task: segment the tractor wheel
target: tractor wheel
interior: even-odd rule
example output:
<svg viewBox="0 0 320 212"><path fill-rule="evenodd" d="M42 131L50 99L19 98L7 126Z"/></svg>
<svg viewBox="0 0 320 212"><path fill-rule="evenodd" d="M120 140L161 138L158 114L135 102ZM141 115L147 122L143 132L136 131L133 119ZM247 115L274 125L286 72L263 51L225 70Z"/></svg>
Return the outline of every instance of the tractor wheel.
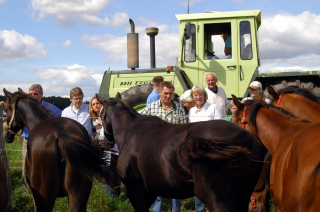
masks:
<svg viewBox="0 0 320 212"><path fill-rule="evenodd" d="M121 96L122 100L128 103L130 107L134 108L137 112L138 111L144 108L146 104L147 99L149 95L152 91L153 90L153 86L149 84L143 84L145 85L141 85L132 87L125 91L121 93Z"/></svg>
<svg viewBox="0 0 320 212"><path fill-rule="evenodd" d="M272 85L275 90L276 91L277 91L283 88L294 85L295 86L301 87L309 89L309 91L313 92L319 99L320 97L320 87L316 87L313 82L301 82L300 80L290 81L283 80L280 84L274 84ZM266 90L264 92L264 96L268 98L272 98Z"/></svg>

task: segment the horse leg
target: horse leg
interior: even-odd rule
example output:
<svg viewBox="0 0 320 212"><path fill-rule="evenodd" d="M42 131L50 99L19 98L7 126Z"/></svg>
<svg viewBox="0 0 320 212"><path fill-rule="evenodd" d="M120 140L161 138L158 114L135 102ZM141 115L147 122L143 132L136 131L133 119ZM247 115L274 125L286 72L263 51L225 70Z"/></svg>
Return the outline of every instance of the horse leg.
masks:
<svg viewBox="0 0 320 212"><path fill-rule="evenodd" d="M66 190L68 194L69 201L69 205L71 212L75 211L80 212L86 212L87 201L88 201L92 186L92 182L86 179L74 168L69 164L67 162L65 173L65 180L64 182Z"/></svg>
<svg viewBox="0 0 320 212"><path fill-rule="evenodd" d="M127 192L128 197L132 205L136 212L148 212L150 207L155 200L157 196L156 195L152 195L149 193L148 193L146 189L142 188L142 184L139 189L139 186L131 186L127 184L126 186Z"/></svg>

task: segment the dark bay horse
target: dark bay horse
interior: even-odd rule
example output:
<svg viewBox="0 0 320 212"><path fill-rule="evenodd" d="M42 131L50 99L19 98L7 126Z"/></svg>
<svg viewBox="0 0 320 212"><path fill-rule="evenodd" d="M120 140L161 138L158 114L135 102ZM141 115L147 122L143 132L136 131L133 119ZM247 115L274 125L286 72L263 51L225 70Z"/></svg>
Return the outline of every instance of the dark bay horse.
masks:
<svg viewBox="0 0 320 212"><path fill-rule="evenodd" d="M9 201L9 195L7 183L7 177L5 167L0 157L0 212L3 212L6 208Z"/></svg>
<svg viewBox="0 0 320 212"><path fill-rule="evenodd" d="M147 212L157 196L180 199L196 196L205 204L210 211L227 211L248 212L248 201L261 171L263 156L266 150L258 139L249 132L230 122L219 120L186 124L171 124L155 116L144 116L137 113L117 96L106 101L100 96L96 95L99 102L105 106L101 114L106 139L110 144L117 143L119 150L117 169L121 179L126 186L129 198L135 210L141 212Z"/></svg>
<svg viewBox="0 0 320 212"><path fill-rule="evenodd" d="M257 136L267 148L272 155L272 160L270 174L270 185L271 195L276 211L288 211L292 212L299 211L317 211L320 207L320 179L318 175L320 167L320 139L319 135L320 129L320 124L314 124L307 121L297 119L292 115L280 108L272 105L268 105L262 101L247 101L242 103L233 95L233 101L239 110L234 117L234 122L239 125L244 125L247 130Z"/></svg>
<svg viewBox="0 0 320 212"><path fill-rule="evenodd" d="M7 121L3 136L5 141L10 143L14 141L15 134L25 126L30 133L27 147L26 168L26 176L34 197L36 207L38 212L48 211L52 211L56 197L68 196L71 211L86 211L87 200L91 191L93 176L106 183L113 186L116 182L114 173L108 169L105 163L103 151L98 143L92 141L89 136L85 128L80 124L72 119L61 117L52 117L48 110L46 110L38 100L25 93L20 90L12 94L4 89L7 99L4 105L4 109L7 115Z"/></svg>
<svg viewBox="0 0 320 212"><path fill-rule="evenodd" d="M274 98L272 104L280 107L299 118L308 120L314 123L320 123L320 105L316 96L307 89L305 88L300 88L295 86L291 86L282 89L276 92L271 86L267 86L267 90L269 94Z"/></svg>

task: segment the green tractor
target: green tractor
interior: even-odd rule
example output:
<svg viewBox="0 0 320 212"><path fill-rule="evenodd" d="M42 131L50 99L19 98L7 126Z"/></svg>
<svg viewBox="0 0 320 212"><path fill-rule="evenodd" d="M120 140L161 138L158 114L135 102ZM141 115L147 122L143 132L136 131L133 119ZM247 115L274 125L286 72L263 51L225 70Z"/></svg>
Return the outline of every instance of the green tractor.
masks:
<svg viewBox="0 0 320 212"><path fill-rule="evenodd" d="M191 89L193 85L200 83L206 87L205 77L208 72L214 72L218 79L217 85L221 87L225 90L227 97L231 99L231 94L235 95L240 98L248 97L248 92L247 88L251 82L257 80L261 82L264 87L268 84L273 85L276 90L291 85L308 88L320 97L320 88L319 71L266 73L259 73L260 60L258 38L258 30L261 24L261 10L252 10L248 11L222 12L213 12L207 11L203 13L175 15L180 22L179 60L179 66L172 66L161 68L155 68L153 56L151 54L151 68L147 69L134 69L138 67L138 53L137 36L134 32L134 25L131 25L131 33L128 34L128 66L132 70L112 71L105 71L99 93L104 98L114 97L118 91L121 93L122 99L137 110L145 106L146 100L149 94L152 90L152 80L154 76L163 76L165 81L169 81L173 83L175 87L175 93L180 96L186 89ZM220 36L222 29L229 29L231 37L232 49L232 56L226 56L223 54L224 42ZM156 28L147 28L147 34L150 35L151 43L151 50L154 51L154 37L158 32ZM130 44L132 40L136 41L132 44Z"/></svg>

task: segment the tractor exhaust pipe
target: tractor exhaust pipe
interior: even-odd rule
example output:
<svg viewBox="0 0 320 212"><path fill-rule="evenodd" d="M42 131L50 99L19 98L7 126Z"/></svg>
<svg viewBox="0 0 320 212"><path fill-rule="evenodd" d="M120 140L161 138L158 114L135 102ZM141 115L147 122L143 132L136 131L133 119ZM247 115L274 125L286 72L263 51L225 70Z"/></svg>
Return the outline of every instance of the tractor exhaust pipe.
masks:
<svg viewBox="0 0 320 212"><path fill-rule="evenodd" d="M135 26L133 21L131 20L133 19L129 19L129 23L131 24L131 33L128 33L127 36L127 62L128 68L131 68L131 70L135 70L135 68L139 68L139 50L138 35L139 34L135 33Z"/></svg>
<svg viewBox="0 0 320 212"><path fill-rule="evenodd" d="M149 37L150 35L150 56L151 64L151 68L155 68L156 67L155 62L155 36L158 34L159 30L158 28L150 27L152 28L148 28L146 29L146 33Z"/></svg>

